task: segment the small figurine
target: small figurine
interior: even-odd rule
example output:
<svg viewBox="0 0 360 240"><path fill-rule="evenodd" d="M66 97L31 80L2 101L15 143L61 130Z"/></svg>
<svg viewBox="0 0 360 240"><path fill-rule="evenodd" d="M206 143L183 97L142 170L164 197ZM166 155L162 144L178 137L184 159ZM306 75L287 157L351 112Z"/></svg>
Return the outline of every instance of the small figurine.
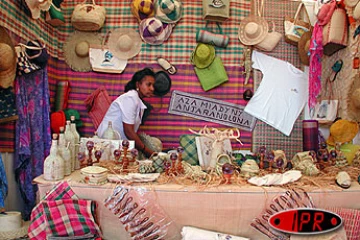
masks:
<svg viewBox="0 0 360 240"><path fill-rule="evenodd" d="M231 184L231 176L233 175L235 167L231 164L230 163L226 163L222 166L222 170L223 176L224 176L226 181L225 183L227 184Z"/></svg>
<svg viewBox="0 0 360 240"><path fill-rule="evenodd" d="M180 174L184 173L184 170L182 164L182 153L184 150L184 148L180 146L177 149L178 157L176 171Z"/></svg>
<svg viewBox="0 0 360 240"><path fill-rule="evenodd" d="M89 152L88 157L89 155L87 162L87 166L92 166L93 163L92 158L92 151L94 147L94 142L92 141L87 141L86 144L87 149Z"/></svg>

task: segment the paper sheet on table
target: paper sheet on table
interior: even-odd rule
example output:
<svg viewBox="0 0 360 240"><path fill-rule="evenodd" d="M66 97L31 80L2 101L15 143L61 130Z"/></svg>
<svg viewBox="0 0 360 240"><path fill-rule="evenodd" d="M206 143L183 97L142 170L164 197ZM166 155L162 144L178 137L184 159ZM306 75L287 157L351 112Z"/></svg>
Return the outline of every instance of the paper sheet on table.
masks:
<svg viewBox="0 0 360 240"><path fill-rule="evenodd" d="M182 240L249 240L249 238L245 238L217 232L205 230L193 227L185 226L184 226L181 233L182 235Z"/></svg>

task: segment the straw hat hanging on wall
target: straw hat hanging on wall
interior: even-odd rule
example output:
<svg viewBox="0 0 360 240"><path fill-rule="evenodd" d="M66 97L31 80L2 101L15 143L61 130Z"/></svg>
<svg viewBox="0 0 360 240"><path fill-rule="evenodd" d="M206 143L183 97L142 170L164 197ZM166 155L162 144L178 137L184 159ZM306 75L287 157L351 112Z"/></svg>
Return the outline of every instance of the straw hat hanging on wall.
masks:
<svg viewBox="0 0 360 240"><path fill-rule="evenodd" d="M7 88L12 86L16 75L16 55L14 46L12 40L8 34L6 29L4 27L0 26L0 79L0 87L5 88Z"/></svg>
<svg viewBox="0 0 360 240"><path fill-rule="evenodd" d="M245 45L255 45L259 43L264 40L267 34L269 29L267 21L263 18L258 16L250 15L241 21L239 28L238 37L241 43Z"/></svg>
<svg viewBox="0 0 360 240"><path fill-rule="evenodd" d="M358 74L354 76L353 81L346 96L347 100L347 110L348 118L354 121L359 122L360 122L360 78L359 74Z"/></svg>
<svg viewBox="0 0 360 240"><path fill-rule="evenodd" d="M70 66L72 70L82 72L88 72L92 70L89 58L89 53L90 45L94 44L95 45L100 45L102 42L102 36L94 32L82 32L78 31L69 36L64 45L63 49L66 63Z"/></svg>
<svg viewBox="0 0 360 240"><path fill-rule="evenodd" d="M142 44L142 41L139 34L135 30L127 28L119 28L113 31L112 31L109 37L108 44L107 44L110 50L114 55L120 59L126 59L124 60L130 59L134 57L140 52Z"/></svg>

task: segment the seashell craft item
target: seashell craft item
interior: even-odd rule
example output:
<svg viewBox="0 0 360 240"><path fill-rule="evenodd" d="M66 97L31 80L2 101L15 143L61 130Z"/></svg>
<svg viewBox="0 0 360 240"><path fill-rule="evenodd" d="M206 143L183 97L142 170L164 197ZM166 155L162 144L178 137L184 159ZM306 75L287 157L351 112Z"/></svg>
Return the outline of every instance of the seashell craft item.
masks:
<svg viewBox="0 0 360 240"><path fill-rule="evenodd" d="M163 145L160 139L155 137L151 137L151 136L143 132L141 132L140 134L139 132L139 137L141 140L145 145L148 149L150 149L155 152L161 152L163 147ZM140 151L138 159L145 159L145 157Z"/></svg>
<svg viewBox="0 0 360 240"><path fill-rule="evenodd" d="M151 160L140 160L142 161L138 161L139 165L138 169L140 173L144 174L151 173L155 172L155 169L153 165L153 161Z"/></svg>
<svg viewBox="0 0 360 240"><path fill-rule="evenodd" d="M212 151L210 157L210 168L215 168L216 166L218 156L225 153L223 148L223 144L224 140L229 139L233 139L240 143L242 145L243 145L239 138L240 138L240 133L239 129L227 129L223 131L219 130L215 128L207 128L207 126L206 126L197 132L191 129L188 130L194 134L201 136L206 137L213 140L212 149Z"/></svg>
<svg viewBox="0 0 360 240"><path fill-rule="evenodd" d="M315 165L313 157L310 155L310 151L304 151L306 152L301 152L296 154L292 159L293 169L300 170L304 175L309 176L315 176L319 174L320 173L319 169Z"/></svg>
<svg viewBox="0 0 360 240"><path fill-rule="evenodd" d="M259 172L260 170L258 165L255 160L249 159L244 162L241 167L241 172L240 174L247 179L256 176Z"/></svg>
<svg viewBox="0 0 360 240"><path fill-rule="evenodd" d="M343 171L342 171L338 173L336 177L336 181L337 185L338 185L343 188L346 189L350 187L351 185L351 178L347 172Z"/></svg>
<svg viewBox="0 0 360 240"><path fill-rule="evenodd" d="M273 152L274 156L274 160L273 161L272 166L276 168L283 169L287 166L287 162L288 162L284 151L282 150L274 150Z"/></svg>

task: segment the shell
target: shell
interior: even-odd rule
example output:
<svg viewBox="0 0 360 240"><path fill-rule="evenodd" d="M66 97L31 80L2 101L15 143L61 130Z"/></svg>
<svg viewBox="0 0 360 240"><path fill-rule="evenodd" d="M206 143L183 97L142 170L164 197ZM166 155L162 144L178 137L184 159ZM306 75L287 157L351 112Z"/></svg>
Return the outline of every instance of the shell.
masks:
<svg viewBox="0 0 360 240"><path fill-rule="evenodd" d="M249 159L244 162L241 167L241 176L242 174L245 178L249 178L255 176L259 173L260 170L258 165L255 160Z"/></svg>
<svg viewBox="0 0 360 240"><path fill-rule="evenodd" d="M351 185L351 178L347 172L343 171L342 171L338 173L336 177L336 183L341 187L346 189L350 187Z"/></svg>
<svg viewBox="0 0 360 240"><path fill-rule="evenodd" d="M316 166L313 161L309 159L305 159L297 163L294 167L294 169L299 170L305 175L310 176L315 176L319 174L320 172L318 168Z"/></svg>

